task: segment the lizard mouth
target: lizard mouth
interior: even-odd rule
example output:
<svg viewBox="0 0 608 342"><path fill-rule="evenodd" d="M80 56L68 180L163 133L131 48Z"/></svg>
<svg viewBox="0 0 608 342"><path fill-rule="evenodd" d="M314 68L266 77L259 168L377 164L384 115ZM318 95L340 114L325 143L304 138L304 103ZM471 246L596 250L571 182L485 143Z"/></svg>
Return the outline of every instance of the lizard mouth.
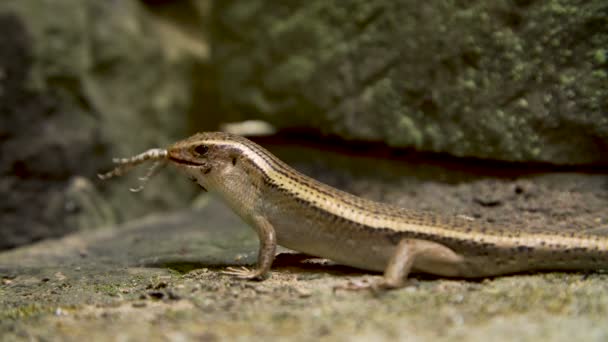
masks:
<svg viewBox="0 0 608 342"><path fill-rule="evenodd" d="M205 162L196 162L191 160L185 159L180 157L179 153L173 153L169 152L168 159L178 165L190 169L202 169L204 174L207 174L212 168ZM201 187L204 192L208 191L203 185L199 183L195 177L191 175L190 179L196 183Z"/></svg>
<svg viewBox="0 0 608 342"><path fill-rule="evenodd" d="M169 156L169 159L174 162L178 164L183 165L189 166L196 167L204 166L206 164L202 163L198 163L188 160L177 158L174 156Z"/></svg>

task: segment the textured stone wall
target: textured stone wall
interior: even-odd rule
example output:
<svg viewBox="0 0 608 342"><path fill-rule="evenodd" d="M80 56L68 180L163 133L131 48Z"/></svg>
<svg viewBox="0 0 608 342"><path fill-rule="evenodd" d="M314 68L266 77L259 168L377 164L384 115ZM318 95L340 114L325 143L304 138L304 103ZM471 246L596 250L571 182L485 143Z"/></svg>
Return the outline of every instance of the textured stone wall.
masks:
<svg viewBox="0 0 608 342"><path fill-rule="evenodd" d="M219 91L225 111L249 117L263 118L281 127L305 127L351 139L383 141L392 146L499 160L545 162L563 164L608 163L608 1L430 1L396 0L292 1L253 0L249 1L218 1L214 12L216 34L213 49Z"/></svg>

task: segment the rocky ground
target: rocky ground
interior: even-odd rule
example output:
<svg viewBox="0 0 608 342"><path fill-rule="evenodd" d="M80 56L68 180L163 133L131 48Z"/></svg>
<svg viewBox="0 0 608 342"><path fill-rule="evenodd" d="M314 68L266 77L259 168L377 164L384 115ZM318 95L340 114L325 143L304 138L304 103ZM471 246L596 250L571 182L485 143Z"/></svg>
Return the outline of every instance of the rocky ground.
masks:
<svg viewBox="0 0 608 342"><path fill-rule="evenodd" d="M35 339L72 340L86 338L93 341L111 339L183 341L189 339L211 341L223 339L285 338L301 340L454 340L558 340L605 340L608 336L605 320L608 310L608 274L602 272L525 274L474 281L442 279L421 275L414 277L406 288L385 293L349 292L333 289L350 281L375 280L380 276L318 260L304 260L296 254L281 250L269 279L262 282L240 281L220 273L224 265L250 264L254 262L257 243L253 232L220 203L208 195L201 195L191 208L153 215L117 226L74 233L62 238L0 253L0 336L6 341ZM453 214L464 214L502 226L549 230L581 230L603 235L608 229L608 176L599 172L548 172L544 170L482 165L473 168L412 155L393 158L373 158L368 155L347 155L339 151L319 153L317 148L283 146L272 149L291 164L320 179L363 196L409 207Z"/></svg>

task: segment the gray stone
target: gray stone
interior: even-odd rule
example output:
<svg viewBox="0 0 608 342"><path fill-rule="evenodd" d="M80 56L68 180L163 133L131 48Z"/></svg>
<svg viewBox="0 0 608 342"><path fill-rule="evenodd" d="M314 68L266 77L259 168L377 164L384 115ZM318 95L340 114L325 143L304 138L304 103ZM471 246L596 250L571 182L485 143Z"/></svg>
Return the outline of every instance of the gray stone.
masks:
<svg viewBox="0 0 608 342"><path fill-rule="evenodd" d="M351 139L385 142L391 146L497 160L544 162L563 164L608 164L608 3L602 0L586 1L534 1L422 2L405 0L290 1L218 1L214 12L216 36L212 47L224 112L243 113L241 117L265 119L282 128L306 128Z"/></svg>
<svg viewBox="0 0 608 342"><path fill-rule="evenodd" d="M204 194L196 200L197 208L158 214L102 229L75 232L60 239L46 241L0 253L0 334L3 340L229 340L344 340L357 336L367 340L460 341L538 341L605 340L608 336L605 320L608 313L607 272L524 274L475 281L414 276L406 288L379 294L333 290L350 282L378 281L380 275L281 252L275 261L270 278L261 282L243 281L221 274L224 265L247 265L254 262L258 245L255 233L216 199ZM378 199L415 209L426 209L446 214L464 215L514 229L533 230L543 229L555 233L580 232L595 233L608 231L607 177L599 174L542 174L494 177L475 177L475 172L417 161L412 164L361 157L315 154L299 147L289 155L280 153L291 165L309 165L301 170L334 185L344 182L344 189L368 198ZM378 183L378 172L384 180Z"/></svg>
<svg viewBox="0 0 608 342"><path fill-rule="evenodd" d="M61 265L74 265L84 267L94 267L106 270L124 267L171 267L173 263L201 265L207 267L212 266L251 263L255 262L255 233L223 205L214 199L201 210L184 209L168 214L154 214L120 225L115 225L93 230L80 232L61 239L42 242L3 253L0 259L0 267L6 273L14 273L24 269L46 269ZM235 261L235 256L242 255L241 261Z"/></svg>
<svg viewBox="0 0 608 342"><path fill-rule="evenodd" d="M94 175L111 167L112 156L130 156L152 147L164 146L190 133L188 115L194 105L192 73L200 69L207 57L205 40L179 39L179 31L160 19L139 1L53 0L5 0L0 3L0 104L0 227L0 250L48 237L59 236L74 230L109 224L152 211L183 206L192 198L195 188L169 172L159 176L154 182L161 186L148 189L143 196L134 197L127 190L137 182L135 177L114 180L101 185Z"/></svg>

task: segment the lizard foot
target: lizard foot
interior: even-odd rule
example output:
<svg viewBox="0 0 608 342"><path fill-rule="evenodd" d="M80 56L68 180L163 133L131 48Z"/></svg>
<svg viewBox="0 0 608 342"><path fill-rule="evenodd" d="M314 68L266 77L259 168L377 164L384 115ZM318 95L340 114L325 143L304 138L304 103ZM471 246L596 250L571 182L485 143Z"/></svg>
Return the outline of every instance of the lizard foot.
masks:
<svg viewBox="0 0 608 342"><path fill-rule="evenodd" d="M261 271L255 269L251 269L244 267L229 267L224 270L220 272L223 274L233 276L240 279L255 280L263 280L264 276Z"/></svg>
<svg viewBox="0 0 608 342"><path fill-rule="evenodd" d="M400 288L404 286L404 284L394 284L383 279L379 281L371 281L367 280L357 281L350 281L344 285L338 285L333 288L334 292L338 290L355 291L362 291L360 290L370 291L374 293L379 293L384 291L389 290Z"/></svg>

